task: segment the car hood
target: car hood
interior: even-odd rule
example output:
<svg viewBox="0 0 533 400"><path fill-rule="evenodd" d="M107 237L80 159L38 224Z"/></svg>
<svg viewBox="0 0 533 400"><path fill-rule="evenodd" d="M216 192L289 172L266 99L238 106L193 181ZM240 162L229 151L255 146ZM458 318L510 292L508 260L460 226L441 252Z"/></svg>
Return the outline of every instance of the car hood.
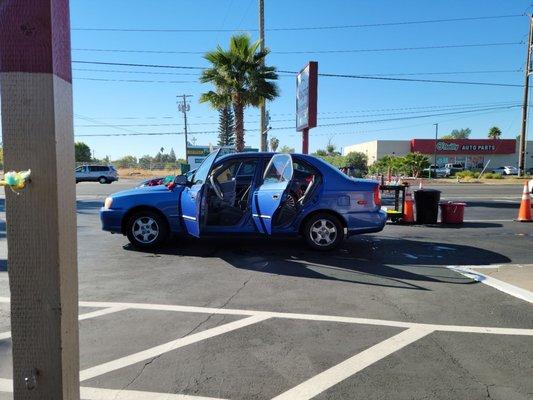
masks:
<svg viewBox="0 0 533 400"><path fill-rule="evenodd" d="M138 187L114 193L110 197L116 198L133 196L142 195L146 195L152 193L170 192L169 193L183 190L183 186L175 186L174 189L169 189L164 185L160 185L156 186L152 186Z"/></svg>

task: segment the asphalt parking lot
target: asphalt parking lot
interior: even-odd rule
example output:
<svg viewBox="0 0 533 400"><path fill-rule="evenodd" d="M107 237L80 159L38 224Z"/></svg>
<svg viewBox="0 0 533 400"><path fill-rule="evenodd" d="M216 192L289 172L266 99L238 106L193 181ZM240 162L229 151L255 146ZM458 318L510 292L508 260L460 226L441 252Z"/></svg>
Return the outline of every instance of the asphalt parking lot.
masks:
<svg viewBox="0 0 533 400"><path fill-rule="evenodd" d="M87 183L78 184L78 238L82 399L311 399L533 399L533 304L457 272L461 268L483 268L493 265L532 270L533 224L514 223L521 195L520 185L486 185L464 184L441 186L443 199L462 200L467 203L464 226L388 226L381 233L350 238L340 249L328 254L312 252L299 240L176 239L156 253L132 250L124 237L100 232L98 210L107 194L133 186L133 180L107 185ZM12 377L9 326L9 294L6 259L5 218L2 199L0 234L0 399L12 399L9 389Z"/></svg>

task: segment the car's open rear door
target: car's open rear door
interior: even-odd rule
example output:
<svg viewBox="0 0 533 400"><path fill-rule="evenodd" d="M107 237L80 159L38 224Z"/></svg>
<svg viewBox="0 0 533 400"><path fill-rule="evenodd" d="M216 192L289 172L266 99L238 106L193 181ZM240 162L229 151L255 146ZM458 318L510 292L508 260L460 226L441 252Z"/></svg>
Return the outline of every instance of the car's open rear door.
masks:
<svg viewBox="0 0 533 400"><path fill-rule="evenodd" d="M206 187L207 179L212 166L215 161L220 150L220 149L209 154L209 155L198 168L192 177L189 185L185 187L180 196L180 204L181 216L183 220L186 231L191 235L196 237L200 237L201 206Z"/></svg>
<svg viewBox="0 0 533 400"><path fill-rule="evenodd" d="M252 204L252 214L254 222L261 233L272 234L272 219L274 214L281 204L285 197L285 193L293 174L293 166L290 154L275 154L272 158L266 168L261 185L254 193Z"/></svg>

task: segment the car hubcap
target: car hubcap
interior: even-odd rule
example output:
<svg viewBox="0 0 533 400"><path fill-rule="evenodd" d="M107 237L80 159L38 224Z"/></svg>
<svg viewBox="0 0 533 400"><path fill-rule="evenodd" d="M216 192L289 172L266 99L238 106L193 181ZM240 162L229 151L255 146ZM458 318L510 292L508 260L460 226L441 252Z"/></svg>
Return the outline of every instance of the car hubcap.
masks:
<svg viewBox="0 0 533 400"><path fill-rule="evenodd" d="M135 220L132 226L132 232L137 241L142 243L147 244L151 243L157 239L159 232L159 227L157 223L153 218L149 217L140 217Z"/></svg>
<svg viewBox="0 0 533 400"><path fill-rule="evenodd" d="M324 219L320 219L315 222L311 227L310 235L314 243L320 246L325 246L329 245L334 242L337 236L337 231L336 227L330 220Z"/></svg>

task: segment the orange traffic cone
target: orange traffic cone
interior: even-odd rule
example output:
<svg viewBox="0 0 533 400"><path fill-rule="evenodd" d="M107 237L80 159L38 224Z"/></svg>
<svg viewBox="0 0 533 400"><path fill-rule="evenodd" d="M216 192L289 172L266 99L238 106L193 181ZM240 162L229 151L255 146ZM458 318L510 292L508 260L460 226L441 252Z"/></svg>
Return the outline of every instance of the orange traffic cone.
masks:
<svg viewBox="0 0 533 400"><path fill-rule="evenodd" d="M531 207L531 196L529 192L527 180L524 185L523 193L521 201L520 209L519 210L518 217L515 221L522 222L533 222Z"/></svg>
<svg viewBox="0 0 533 400"><path fill-rule="evenodd" d="M414 223L415 219L414 218L414 209L413 205L414 203L411 192L409 186L406 186L405 191L405 198L403 208L403 217L402 222L407 223Z"/></svg>

